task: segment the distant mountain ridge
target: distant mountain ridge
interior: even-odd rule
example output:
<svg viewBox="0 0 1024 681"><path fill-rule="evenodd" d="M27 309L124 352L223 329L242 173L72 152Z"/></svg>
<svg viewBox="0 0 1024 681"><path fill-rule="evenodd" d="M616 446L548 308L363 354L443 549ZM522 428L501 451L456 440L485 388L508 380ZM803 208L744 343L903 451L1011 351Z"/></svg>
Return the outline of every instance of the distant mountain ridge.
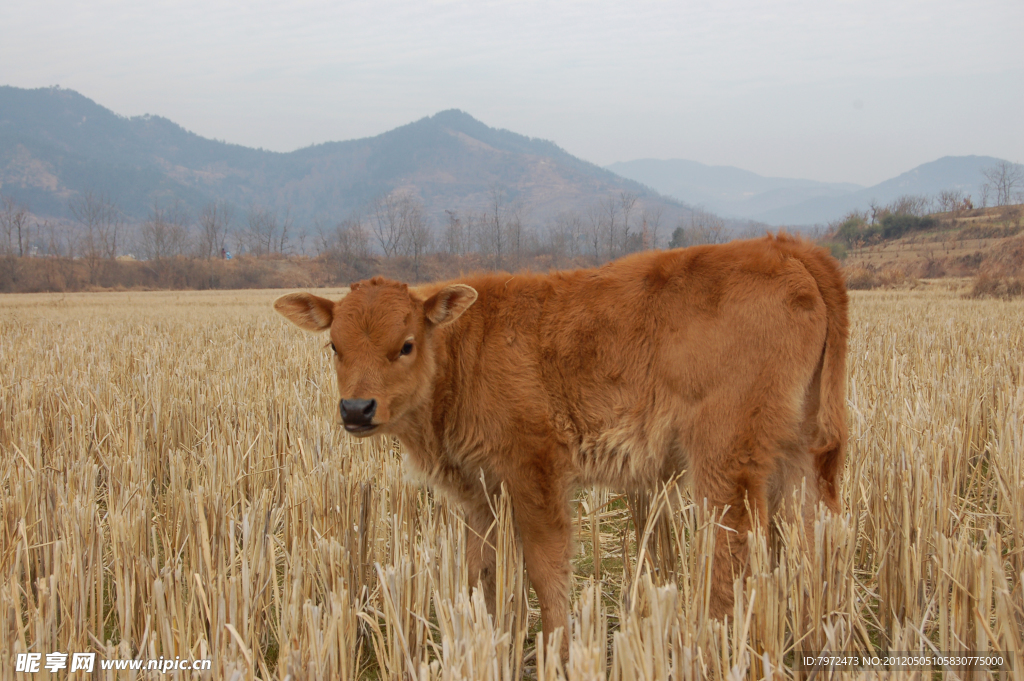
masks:
<svg viewBox="0 0 1024 681"><path fill-rule="evenodd" d="M680 199L692 205L701 205L713 211L740 217L748 217L758 213L794 203L807 198L825 195L842 195L862 188L858 185L846 183L829 183L800 179L767 177L732 166L713 166L693 161L679 159L659 160L654 158L610 164L607 169L645 184L664 194Z"/></svg>
<svg viewBox="0 0 1024 681"><path fill-rule="evenodd" d="M851 183L827 183L801 179L765 177L738 168L726 166L709 166L692 161L647 159L611 164L608 169L647 185L662 193L693 205L702 205L723 215L760 221L774 226L824 224L842 217L851 211L867 209L873 201L883 205L905 194L934 195L946 189L958 189L978 200L984 180L982 170L999 163L1001 159L985 156L947 157L921 165L894 178L867 188Z"/></svg>
<svg viewBox="0 0 1024 681"><path fill-rule="evenodd" d="M444 210L483 210L493 187L500 187L510 200L520 200L534 222L543 222L563 210L581 210L607 196L630 190L663 207L666 223L689 213L678 201L659 196L640 184L570 155L552 142L492 128L459 110L448 110L373 137L320 144L284 154L202 138L161 116L122 117L74 91L54 88L30 90L0 86L0 191L14 196L38 214L67 217L69 198L87 190L111 195L131 219L144 220L155 200L179 199L194 211L211 200L224 200L243 210L251 204L288 212L296 221L337 220L362 209L377 195L402 188L420 196L429 214L442 215Z"/></svg>
<svg viewBox="0 0 1024 681"><path fill-rule="evenodd" d="M758 218L770 224L790 223L797 224L825 223L840 218L854 210L866 210L873 202L884 205L903 195L921 195L934 196L944 190L958 189L971 196L979 206L984 182L982 171L1001 162L998 158L986 156L969 156L955 157L947 156L919 166L895 177L870 187L836 197L814 197L791 206L761 213Z"/></svg>

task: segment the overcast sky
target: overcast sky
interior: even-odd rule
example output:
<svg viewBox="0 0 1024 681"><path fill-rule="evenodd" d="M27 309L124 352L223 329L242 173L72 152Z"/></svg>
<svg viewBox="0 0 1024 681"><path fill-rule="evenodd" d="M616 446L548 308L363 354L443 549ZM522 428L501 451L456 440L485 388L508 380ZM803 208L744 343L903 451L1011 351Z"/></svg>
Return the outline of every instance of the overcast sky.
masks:
<svg viewBox="0 0 1024 681"><path fill-rule="evenodd" d="M53 2L45 0L4 0L0 5L0 84L30 88L57 85L75 90L120 114L160 114L203 136L286 152L315 143L371 136L448 108L460 108L489 125L553 141L573 154L599 164L643 158L684 158L716 165L734 165L766 175L873 184L944 155L981 154L1024 162L1024 4L1021 0L927 0L668 2L401 1L339 2L308 1L227 3L218 0Z"/></svg>

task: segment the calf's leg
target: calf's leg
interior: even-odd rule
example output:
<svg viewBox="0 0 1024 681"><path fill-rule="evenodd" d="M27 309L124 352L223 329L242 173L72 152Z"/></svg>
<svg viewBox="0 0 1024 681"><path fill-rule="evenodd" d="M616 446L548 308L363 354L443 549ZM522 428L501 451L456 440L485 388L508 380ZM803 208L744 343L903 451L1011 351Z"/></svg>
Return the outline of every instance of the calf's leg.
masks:
<svg viewBox="0 0 1024 681"><path fill-rule="evenodd" d="M733 580L744 575L748 568L749 552L748 532L753 528L753 516L757 517L762 531L766 531L768 518L764 475L759 466L752 465L746 456L744 462L736 461L721 467L706 463L695 466L694 476L695 498L699 505L706 499L709 508L723 513L715 539L710 600L710 616L721 618L730 613L733 605Z"/></svg>
<svg viewBox="0 0 1024 681"><path fill-rule="evenodd" d="M558 628L563 628L560 653L563 660L568 659L569 630L568 621L571 539L571 522L565 491L539 485L513 494L513 507L515 520L523 545L525 567L538 599L541 611L543 639L537 646L544 645Z"/></svg>
<svg viewBox="0 0 1024 681"><path fill-rule="evenodd" d="M495 612L496 584L496 564L494 516L489 507L485 504L464 507L467 527L467 562L469 582L472 588L482 588L489 613L493 616Z"/></svg>

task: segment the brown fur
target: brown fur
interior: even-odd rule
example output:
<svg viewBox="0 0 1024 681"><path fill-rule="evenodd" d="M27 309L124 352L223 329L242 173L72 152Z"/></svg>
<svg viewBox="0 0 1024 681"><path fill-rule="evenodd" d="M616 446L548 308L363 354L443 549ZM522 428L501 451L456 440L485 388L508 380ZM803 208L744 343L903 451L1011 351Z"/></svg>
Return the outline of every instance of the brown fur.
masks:
<svg viewBox="0 0 1024 681"><path fill-rule="evenodd" d="M698 499L725 511L724 523L737 532L720 531L715 549L711 609L715 616L726 614L732 603L731 580L745 569L752 509L764 527L806 476L812 499L838 511L838 479L844 463L847 296L836 262L820 248L784 235L721 245L636 254L595 269L535 274L488 274L414 288L379 278L358 284L337 304L305 293L283 296L274 307L307 330L328 329L337 353L338 386L343 399L377 399L374 433L395 434L406 446L412 466L463 504L469 527L471 578L480 579L493 604L494 550L473 535L484 535L492 520L486 499L504 484L510 493L529 575L540 602L544 636L567 624L571 527L568 499L575 486L595 484L634 489L654 486L686 469ZM400 348L409 340L414 350L403 356Z"/></svg>

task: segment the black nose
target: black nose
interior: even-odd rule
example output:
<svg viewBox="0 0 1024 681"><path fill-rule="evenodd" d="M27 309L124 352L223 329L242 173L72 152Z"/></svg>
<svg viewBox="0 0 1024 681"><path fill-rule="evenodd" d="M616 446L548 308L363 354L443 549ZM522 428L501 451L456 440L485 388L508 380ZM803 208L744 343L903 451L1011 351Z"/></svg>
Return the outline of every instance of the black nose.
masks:
<svg viewBox="0 0 1024 681"><path fill-rule="evenodd" d="M376 411L377 404L375 399L366 400L356 399L351 400L341 400L339 406L340 412L343 422L347 425L358 426L371 424Z"/></svg>

